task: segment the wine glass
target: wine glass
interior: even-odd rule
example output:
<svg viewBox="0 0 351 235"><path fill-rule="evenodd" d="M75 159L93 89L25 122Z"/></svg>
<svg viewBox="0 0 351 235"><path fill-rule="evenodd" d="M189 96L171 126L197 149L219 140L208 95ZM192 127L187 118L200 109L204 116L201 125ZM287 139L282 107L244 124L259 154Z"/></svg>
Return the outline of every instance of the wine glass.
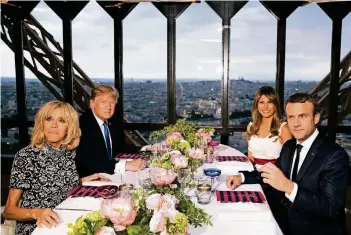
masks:
<svg viewBox="0 0 351 235"><path fill-rule="evenodd" d="M178 169L177 174L178 178L178 182L179 182L181 187L181 191L185 190L184 189L184 185L189 182L190 178L190 173L191 173L189 169L185 168L180 168L182 169Z"/></svg>
<svg viewBox="0 0 351 235"><path fill-rule="evenodd" d="M204 169L204 174L207 176L211 177L211 192L213 193L215 190L214 186L213 188L214 182L215 177L222 175L221 174L221 170L217 168L206 168L208 169Z"/></svg>
<svg viewBox="0 0 351 235"><path fill-rule="evenodd" d="M151 186L152 182L150 176L150 168L146 169L145 169L141 171L140 172L138 179L139 177L139 184L142 188L147 189Z"/></svg>

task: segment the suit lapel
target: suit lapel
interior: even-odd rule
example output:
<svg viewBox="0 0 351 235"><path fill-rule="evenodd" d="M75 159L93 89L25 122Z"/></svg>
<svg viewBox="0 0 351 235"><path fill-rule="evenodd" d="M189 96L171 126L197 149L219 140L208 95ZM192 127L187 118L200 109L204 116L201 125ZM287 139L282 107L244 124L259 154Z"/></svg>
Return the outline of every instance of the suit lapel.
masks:
<svg viewBox="0 0 351 235"><path fill-rule="evenodd" d="M296 177L296 182L299 182L306 171L317 154L318 152L318 150L321 144L323 139L321 138L322 136L323 135L319 134L313 143L307 154L305 159L301 166L301 167Z"/></svg>

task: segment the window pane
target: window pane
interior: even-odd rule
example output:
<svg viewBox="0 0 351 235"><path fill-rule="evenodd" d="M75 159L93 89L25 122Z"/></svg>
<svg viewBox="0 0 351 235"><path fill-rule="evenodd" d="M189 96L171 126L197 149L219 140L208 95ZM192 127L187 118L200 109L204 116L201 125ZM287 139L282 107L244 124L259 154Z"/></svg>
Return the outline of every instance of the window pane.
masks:
<svg viewBox="0 0 351 235"><path fill-rule="evenodd" d="M350 163L351 161L351 134L337 133L336 137L336 141L341 147L345 149L345 150L348 154L350 158Z"/></svg>
<svg viewBox="0 0 351 235"><path fill-rule="evenodd" d="M229 138L229 146L238 150L246 155L247 155L248 149L247 135L246 132L234 132Z"/></svg>
<svg viewBox="0 0 351 235"><path fill-rule="evenodd" d="M330 19L317 4L312 3L298 8L289 16L287 23L287 32L286 36L287 40L286 45L286 53L285 94L284 101L293 94L299 92L311 92L318 84L330 71L330 59L332 22ZM319 100L327 89L317 95ZM327 120L323 120L322 125L327 124Z"/></svg>
<svg viewBox="0 0 351 235"><path fill-rule="evenodd" d="M349 14L343 19L342 26L342 32L341 53L341 60L349 53L351 53L351 39L350 41L351 35L351 14ZM344 118L340 125L351 125L351 109L349 105L349 108L344 108L343 110L347 112L348 114L344 116ZM344 92L350 95L351 91L350 90L351 82L349 77L349 81L342 84L341 85L340 90L343 94ZM346 98L341 100L341 105L342 105L347 102L347 98L345 97ZM350 70L349 66L348 68L347 66L346 71L350 71ZM348 92L345 92L344 89L348 88ZM343 74L340 75L343 76Z"/></svg>
<svg viewBox="0 0 351 235"><path fill-rule="evenodd" d="M229 114L230 124L237 125L243 124L246 125L251 121L251 108L253 104L253 99L257 90L261 87L267 85L275 87L276 61L276 20L273 15L268 12L260 2L254 2L250 1L233 17L231 21L230 68Z"/></svg>
<svg viewBox="0 0 351 235"><path fill-rule="evenodd" d="M113 18L95 1L90 1L75 18L72 23L72 33L73 55L73 59L76 63L88 76L92 80L97 83L106 82L114 84L114 37Z"/></svg>
<svg viewBox="0 0 351 235"><path fill-rule="evenodd" d="M221 48L221 20L211 8L206 3L202 2L203 3L191 4L177 20L177 35L176 58L177 89L176 93L177 101L177 117L185 117L191 122L201 125L221 125L221 79L222 75Z"/></svg>
<svg viewBox="0 0 351 235"><path fill-rule="evenodd" d="M139 3L126 18L123 22L124 36L124 65L124 109L125 117L131 122L163 123L167 115L167 85L166 81L167 75L167 42L166 38L167 32L167 19L156 9L152 3Z"/></svg>

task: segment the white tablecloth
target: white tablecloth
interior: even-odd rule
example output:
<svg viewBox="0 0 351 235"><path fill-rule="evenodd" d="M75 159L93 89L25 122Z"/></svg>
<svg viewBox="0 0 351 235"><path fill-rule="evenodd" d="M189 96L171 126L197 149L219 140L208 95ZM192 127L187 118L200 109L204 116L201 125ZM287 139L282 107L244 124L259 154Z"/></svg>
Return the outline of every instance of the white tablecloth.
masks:
<svg viewBox="0 0 351 235"><path fill-rule="evenodd" d="M273 216L267 203L218 203L214 195L209 205L201 205L197 204L197 206L205 209L207 213L213 216L213 226L207 226L195 228L191 228L191 234L196 235L201 234L205 235L222 234L269 235L283 235ZM62 234L66 234L69 230L67 226L70 223L74 223L77 218L91 211L88 210L98 210L102 199L86 197L80 197L76 198L68 198L55 209L62 221L54 228L36 228L32 235ZM249 162L216 162L209 164L205 164L203 168L213 167L217 167L222 170L222 174L219 180L218 190L228 190L225 184L225 179L227 175L235 174L240 170L253 170L253 165ZM122 182L132 183L138 186L138 178L143 172L133 173L135 172L127 172L122 176L117 174L109 177L113 180L114 184L118 185ZM219 145L215 153L222 156L244 156L242 153L235 149L223 145ZM254 185L242 185L235 190L239 191L249 190L256 191L263 191L259 184ZM101 185L101 182L89 182L88 185ZM193 193L189 190L189 194Z"/></svg>

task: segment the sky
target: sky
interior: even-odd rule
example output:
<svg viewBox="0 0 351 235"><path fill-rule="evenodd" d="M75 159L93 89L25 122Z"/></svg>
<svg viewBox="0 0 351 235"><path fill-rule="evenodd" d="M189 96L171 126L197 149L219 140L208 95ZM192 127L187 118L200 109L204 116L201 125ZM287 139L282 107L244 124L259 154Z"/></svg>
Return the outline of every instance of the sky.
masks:
<svg viewBox="0 0 351 235"><path fill-rule="evenodd" d="M276 28L277 20L257 1L250 1L231 19L230 52L230 79L237 79L241 77L251 80L274 80L276 72ZM222 75L221 66L221 47L222 29L220 17L204 2L190 5L176 21L177 28L176 35L176 79L190 78L195 79L221 79ZM311 80L320 81L330 70L331 41L332 21L321 9L317 4L313 3L297 8L287 19L286 65L285 74L286 80ZM124 51L123 71L125 79L156 78L167 78L167 25L166 18L150 3L139 3L124 20L123 25ZM72 25L73 43L73 59L90 78L114 78L113 55L113 19L94 1L90 1L74 20ZM62 46L62 23L59 17L45 4L42 0L31 13L53 36ZM1 77L15 77L14 54L1 39L0 45L1 59ZM351 49L351 13L343 19L341 54L342 59ZM34 74L26 68L25 74L26 78L35 78Z"/></svg>

